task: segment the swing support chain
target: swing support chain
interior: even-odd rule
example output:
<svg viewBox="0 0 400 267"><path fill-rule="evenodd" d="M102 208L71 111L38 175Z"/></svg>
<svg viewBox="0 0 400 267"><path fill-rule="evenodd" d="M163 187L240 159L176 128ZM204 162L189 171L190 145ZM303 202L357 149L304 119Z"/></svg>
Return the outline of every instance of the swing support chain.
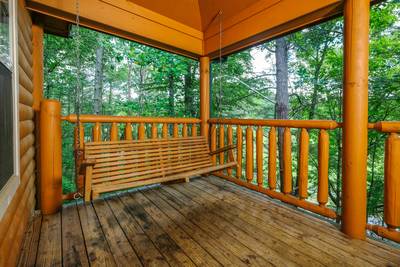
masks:
<svg viewBox="0 0 400 267"><path fill-rule="evenodd" d="M83 152L81 148L81 129L80 131L81 124L80 120L81 106L80 98L81 94L81 82L80 78L81 74L80 46L81 45L80 26L80 0L76 0L76 19L75 23L76 27L76 31L74 35L75 48L76 64L76 79L75 102L75 110L77 117L76 125L77 131L77 140L75 156L76 163L80 162L82 159ZM73 199L77 200L83 197L82 190L84 189L80 188L79 177L79 170L76 174L76 183L77 191L73 195ZM79 164L75 164L76 168L80 168Z"/></svg>

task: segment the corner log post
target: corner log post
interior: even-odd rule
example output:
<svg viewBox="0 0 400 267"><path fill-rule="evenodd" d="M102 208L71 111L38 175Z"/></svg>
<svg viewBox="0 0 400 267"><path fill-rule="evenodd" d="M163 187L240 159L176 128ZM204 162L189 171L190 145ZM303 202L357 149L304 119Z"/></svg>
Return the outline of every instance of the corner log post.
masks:
<svg viewBox="0 0 400 267"><path fill-rule="evenodd" d="M41 150L40 157L40 178L39 182L40 188L40 207L43 215L56 213L61 208L62 200L62 158L61 151L62 147L61 130L61 104L56 100L42 100L40 107L40 146Z"/></svg>
<svg viewBox="0 0 400 267"><path fill-rule="evenodd" d="M346 0L344 4L344 82L343 105L343 155L342 164L343 168L342 199L342 231L350 237L357 239L366 239L366 202L367 194L366 190L367 162L368 118L368 68L369 46L369 32L370 0Z"/></svg>

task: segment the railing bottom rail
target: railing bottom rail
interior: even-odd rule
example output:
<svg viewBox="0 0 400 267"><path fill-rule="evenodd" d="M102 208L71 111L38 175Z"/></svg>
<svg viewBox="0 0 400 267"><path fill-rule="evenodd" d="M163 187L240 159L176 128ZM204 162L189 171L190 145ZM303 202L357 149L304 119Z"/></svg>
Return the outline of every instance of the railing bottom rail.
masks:
<svg viewBox="0 0 400 267"><path fill-rule="evenodd" d="M337 219L338 215L332 209L322 206L317 205L305 200L299 199L289 194L285 194L265 188L254 184L248 183L237 178L231 177L219 172L217 172L212 174L216 176L252 190L262 193L270 197L295 206L315 213L332 219Z"/></svg>

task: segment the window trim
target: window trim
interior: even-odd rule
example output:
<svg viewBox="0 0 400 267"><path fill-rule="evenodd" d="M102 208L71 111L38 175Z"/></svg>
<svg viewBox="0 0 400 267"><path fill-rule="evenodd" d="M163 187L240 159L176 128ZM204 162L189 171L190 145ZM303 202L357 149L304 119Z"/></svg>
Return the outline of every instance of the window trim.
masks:
<svg viewBox="0 0 400 267"><path fill-rule="evenodd" d="M13 146L14 168L13 175L9 179L5 185L0 191L0 220L2 219L20 184L20 163L19 142L20 144L19 135L19 112L18 108L19 100L19 84L18 61L18 26L17 19L18 13L17 11L18 7L17 0L10 0L9 4L10 16L10 56L12 77L12 89L13 111L13 126L14 130L13 135Z"/></svg>

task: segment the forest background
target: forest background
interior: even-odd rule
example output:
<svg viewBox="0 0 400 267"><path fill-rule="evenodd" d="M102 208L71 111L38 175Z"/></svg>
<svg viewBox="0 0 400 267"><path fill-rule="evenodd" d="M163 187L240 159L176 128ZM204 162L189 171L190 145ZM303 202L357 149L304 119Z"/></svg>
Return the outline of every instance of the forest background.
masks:
<svg viewBox="0 0 400 267"><path fill-rule="evenodd" d="M163 117L199 117L199 65L197 61L83 28L79 29L80 41L76 40L77 27L72 27L70 39L45 34L45 97L61 100L63 115L75 113L79 101L81 114L96 114ZM343 39L343 17L333 20L240 52L212 62L211 117L240 118L253 118L302 119L307 120L322 119L342 121ZM400 1L392 0L373 6L371 13L369 82L369 122L400 120ZM369 135L368 150L368 217L370 221L382 223L383 208L384 142L386 135L371 131ZM341 177L341 129L330 133L329 192L329 206L340 211ZM68 193L74 190L73 124L63 123L63 190ZM309 191L311 198L316 198L318 175L317 144L318 132L311 132L310 143ZM296 169L298 132L293 131L293 180L297 178ZM77 75L77 45L80 52L80 79L82 88L79 97L76 93ZM108 136L106 127L103 136ZM267 151L264 160L268 160Z"/></svg>

